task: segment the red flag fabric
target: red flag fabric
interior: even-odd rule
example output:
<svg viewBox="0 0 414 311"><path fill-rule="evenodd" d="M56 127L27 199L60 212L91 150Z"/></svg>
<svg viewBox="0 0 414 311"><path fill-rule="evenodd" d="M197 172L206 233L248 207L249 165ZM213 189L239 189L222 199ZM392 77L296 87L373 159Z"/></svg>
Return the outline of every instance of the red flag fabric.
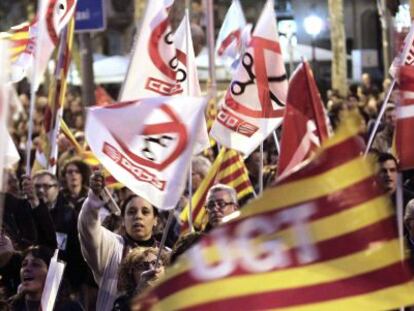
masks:
<svg viewBox="0 0 414 311"><path fill-rule="evenodd" d="M329 135L329 128L327 116L311 69L308 63L304 61L299 66L293 74L289 84L286 107L283 125L281 143L281 151L278 163L278 174L279 178L283 178L296 166L310 156L311 152L315 150Z"/></svg>
<svg viewBox="0 0 414 311"><path fill-rule="evenodd" d="M396 146L397 156L400 162L400 169L402 170L414 168L414 144L412 143L414 138L413 132L414 124L414 66L400 66L399 75L400 82L399 86L400 90L400 100L397 107L396 119L396 131L395 135L396 139Z"/></svg>
<svg viewBox="0 0 414 311"><path fill-rule="evenodd" d="M104 88L101 86L97 86L95 90L96 106L104 107L114 103L114 101Z"/></svg>

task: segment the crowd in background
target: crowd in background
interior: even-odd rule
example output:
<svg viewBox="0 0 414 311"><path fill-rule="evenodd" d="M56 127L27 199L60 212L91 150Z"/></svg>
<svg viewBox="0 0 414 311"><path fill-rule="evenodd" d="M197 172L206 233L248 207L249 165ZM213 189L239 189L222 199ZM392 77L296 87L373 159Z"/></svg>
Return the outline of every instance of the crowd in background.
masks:
<svg viewBox="0 0 414 311"><path fill-rule="evenodd" d="M10 133L22 157L15 169L7 171L7 187L2 196L4 207L2 233L0 240L0 280L2 300L0 310L38 310L48 268L55 249L60 249L59 258L66 262L65 276L59 291L55 310L127 310L131 300L156 282L163 275L164 270L204 234L221 223L222 217L242 207L245 202L238 202L234 188L219 184L210 189L205 204L208 219L206 226L184 236L179 237L180 219L175 217L169 230L166 245L159 245L168 214L160 212L144 199L131 192L128 188L120 187L111 190L113 198L121 208L121 215L113 215L106 206L112 203L104 189L106 180L100 171L95 171L78 154L75 147L62 133L59 137L59 149L58 170L56 176L41 169L26 177L24 170L29 117L29 96L23 89L19 89L19 105L13 107L10 116ZM391 82L386 79L381 86L374 84L368 74L363 74L361 83L351 85L347 97L341 97L336 90L329 90L325 107L333 130L337 127L342 110L356 110L362 116L364 123L360 130L360 137L366 144ZM395 204L398 163L392 154L392 145L395 122L395 104L398 100L398 94L393 92L372 147L378 162L379 178ZM84 131L85 115L80 90L70 87L66 97L63 118L80 145L86 148ZM217 147L192 159L192 189L185 191L177 209L182 208L206 176L217 153ZM409 246L414 240L414 202L410 202L414 197L414 174L409 171L404 174L405 232ZM40 92L37 97L34 118L32 159L35 159L35 150L41 146L40 138L47 116L48 97ZM264 143L264 188L275 182L278 157L273 137L269 137ZM257 149L244 161L256 194L260 191L261 154ZM156 261L161 246L161 261Z"/></svg>

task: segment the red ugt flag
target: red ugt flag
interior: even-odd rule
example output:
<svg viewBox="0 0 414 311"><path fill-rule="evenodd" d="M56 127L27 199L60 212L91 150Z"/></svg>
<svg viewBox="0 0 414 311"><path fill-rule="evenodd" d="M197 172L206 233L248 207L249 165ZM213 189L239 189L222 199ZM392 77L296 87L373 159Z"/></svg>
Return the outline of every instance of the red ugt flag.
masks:
<svg viewBox="0 0 414 311"><path fill-rule="evenodd" d="M294 167L309 157L312 151L319 147L322 141L328 138L329 134L329 130L328 120L310 67L307 62L303 62L295 71L290 81L287 98L287 102L284 119L281 142L281 152L278 164L278 177L282 178L291 172Z"/></svg>
<svg viewBox="0 0 414 311"><path fill-rule="evenodd" d="M405 65L400 67L399 75L400 73L400 101L397 108L396 135L396 147L397 153L400 163L400 168L403 170L414 167L414 147L413 140L414 136L412 131L414 127L414 67Z"/></svg>

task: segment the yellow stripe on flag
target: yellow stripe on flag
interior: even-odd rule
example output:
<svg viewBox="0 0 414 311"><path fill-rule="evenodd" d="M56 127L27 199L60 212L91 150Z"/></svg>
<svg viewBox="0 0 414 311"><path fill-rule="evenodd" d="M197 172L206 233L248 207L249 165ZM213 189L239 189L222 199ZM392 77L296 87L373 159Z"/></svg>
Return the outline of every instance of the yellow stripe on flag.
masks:
<svg viewBox="0 0 414 311"><path fill-rule="evenodd" d="M319 175L301 180L283 184L269 190L265 191L266 195L254 202L258 207L254 209L245 210L241 217L246 218L254 215L315 199L333 193L350 186L373 175L372 165L368 165L363 158L356 158Z"/></svg>
<svg viewBox="0 0 414 311"><path fill-rule="evenodd" d="M329 301L318 303L308 304L301 306L297 306L286 308L279 308L274 310L293 311L321 311L344 310L388 310L395 309L395 302L396 300L400 301L401 307L405 306L412 305L412 300L406 293L413 290L412 282L408 282L403 284L374 292L374 293L365 294L344 298L336 299Z"/></svg>
<svg viewBox="0 0 414 311"><path fill-rule="evenodd" d="M337 281L361 274L377 270L387 266L398 261L399 241L395 238L394 240L385 242L382 247L372 248L341 258L324 262L301 267L267 273L263 273L232 277L206 283L201 283L173 294L160 301L156 306L166 311L171 304L175 309L186 308L195 305L217 300L280 290L291 289ZM358 261L358 265L354 264Z"/></svg>

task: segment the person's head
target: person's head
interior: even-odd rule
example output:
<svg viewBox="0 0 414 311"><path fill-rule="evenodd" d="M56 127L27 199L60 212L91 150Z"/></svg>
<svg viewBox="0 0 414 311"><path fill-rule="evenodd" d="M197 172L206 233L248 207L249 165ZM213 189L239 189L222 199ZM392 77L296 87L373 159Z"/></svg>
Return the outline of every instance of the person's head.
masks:
<svg viewBox="0 0 414 311"><path fill-rule="evenodd" d="M237 193L234 188L228 186L223 184L217 184L208 190L206 201L206 209L208 216L208 222L210 226L215 227L219 225L222 221L224 217L230 214L238 209Z"/></svg>
<svg viewBox="0 0 414 311"><path fill-rule="evenodd" d="M205 178L209 171L211 167L211 163L208 159L203 156L197 156L192 159L192 194L193 192L193 195L200 185L203 179Z"/></svg>
<svg viewBox="0 0 414 311"><path fill-rule="evenodd" d="M411 239L413 239L414 237L414 200L410 200L407 205L406 208L404 218L404 223L407 229Z"/></svg>
<svg viewBox="0 0 414 311"><path fill-rule="evenodd" d="M155 267L157 256L159 249L157 248L133 248L126 256L122 262L119 271L119 275L118 290L130 294L134 293L137 289L139 293L148 286L152 286L164 273L164 268L169 262L168 254L164 251L161 252L160 261L156 270ZM155 270L151 278L143 278L143 273L150 270Z"/></svg>
<svg viewBox="0 0 414 311"><path fill-rule="evenodd" d="M33 176L33 183L35 194L39 200L42 200L45 204L49 206L55 202L57 198L59 191L59 186L58 181L55 175L45 170L36 172Z"/></svg>
<svg viewBox="0 0 414 311"><path fill-rule="evenodd" d="M251 177L256 180L258 179L260 174L261 160L261 153L259 149L254 150L245 161L246 166ZM267 155L267 151L264 151L263 156L263 165L266 165Z"/></svg>
<svg viewBox="0 0 414 311"><path fill-rule="evenodd" d="M151 238L155 230L158 223L158 210L154 207L145 199L136 195L133 195L126 199L121 209L125 230L126 234L131 238L136 241L145 241Z"/></svg>
<svg viewBox="0 0 414 311"><path fill-rule="evenodd" d="M396 117L395 104L391 104L388 104L386 109L384 113L384 125L390 129L394 129L394 128L396 121Z"/></svg>
<svg viewBox="0 0 414 311"><path fill-rule="evenodd" d="M378 157L378 161L380 168L379 175L387 192L391 194L395 193L397 182L398 164L396 158L392 154L388 153L379 153Z"/></svg>
<svg viewBox="0 0 414 311"><path fill-rule="evenodd" d="M32 246L23 253L23 258L21 267L20 271L21 285L21 291L25 296L31 300L40 300L48 271L48 267L53 254L52 250L48 249L47 247L41 246Z"/></svg>
<svg viewBox="0 0 414 311"><path fill-rule="evenodd" d="M82 188L82 186L87 186L88 181L91 174L91 170L87 164L81 160L77 159L74 159L67 162L64 166L62 171L62 175L65 181L65 185L69 191L74 195L78 195Z"/></svg>
<svg viewBox="0 0 414 311"><path fill-rule="evenodd" d="M371 85L371 78L370 74L366 73L363 73L361 79L362 85L368 87Z"/></svg>

